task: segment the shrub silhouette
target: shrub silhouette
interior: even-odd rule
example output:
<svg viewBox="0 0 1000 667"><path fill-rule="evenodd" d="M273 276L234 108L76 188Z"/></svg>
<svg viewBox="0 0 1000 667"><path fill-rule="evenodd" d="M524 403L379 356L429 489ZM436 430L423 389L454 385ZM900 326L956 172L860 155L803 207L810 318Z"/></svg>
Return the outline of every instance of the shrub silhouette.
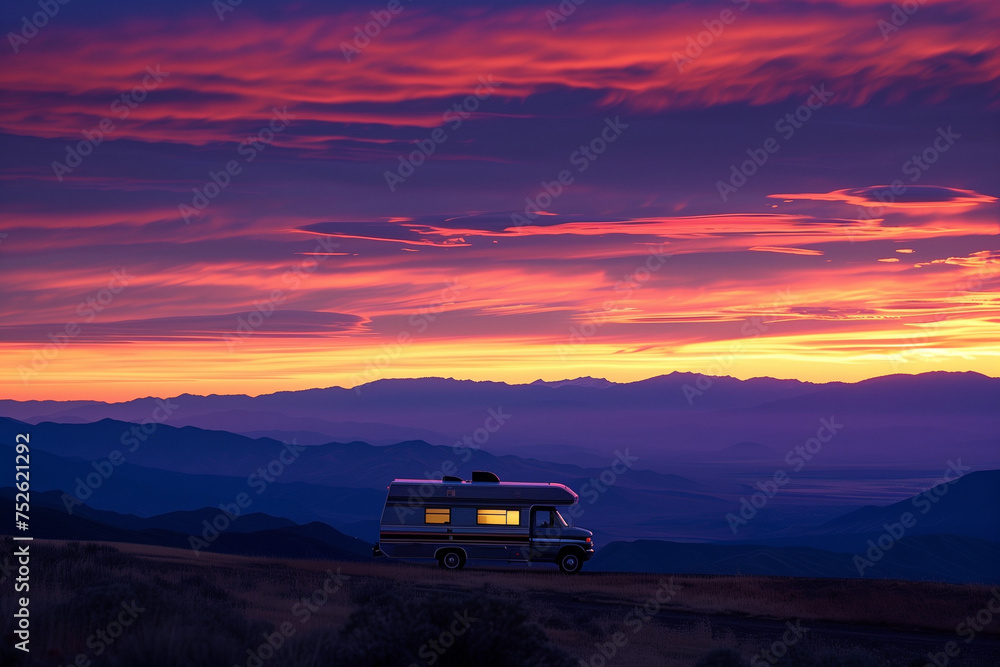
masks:
<svg viewBox="0 0 1000 667"><path fill-rule="evenodd" d="M249 622L236 608L236 601L225 601L228 594L209 580L195 576L176 582L151 574L148 562L105 545L69 543L64 546L37 545L32 551L33 569L32 627L32 652L29 659L23 652L14 650L11 641L0 644L0 664L48 667L74 663L79 654L85 654L93 667L105 665L154 667L228 665L267 629L267 624ZM143 609L120 634L110 633L112 643L94 642L96 632L109 627L123 611L122 603ZM12 599L6 595L0 601L5 635L12 632ZM52 601L45 592L55 591L65 598L60 602Z"/></svg>
<svg viewBox="0 0 1000 667"><path fill-rule="evenodd" d="M479 594L475 596L452 595L436 592L417 597L399 591L372 597L349 617L337 640L334 664L350 664L356 667L390 667L433 664L442 667L571 667L576 663L569 655L550 643L543 629L530 621L520 604Z"/></svg>
<svg viewBox="0 0 1000 667"><path fill-rule="evenodd" d="M372 578L353 583L348 590L349 595L352 602L357 605L364 605L369 603L374 598L385 595L393 590L393 582L387 579L381 578Z"/></svg>

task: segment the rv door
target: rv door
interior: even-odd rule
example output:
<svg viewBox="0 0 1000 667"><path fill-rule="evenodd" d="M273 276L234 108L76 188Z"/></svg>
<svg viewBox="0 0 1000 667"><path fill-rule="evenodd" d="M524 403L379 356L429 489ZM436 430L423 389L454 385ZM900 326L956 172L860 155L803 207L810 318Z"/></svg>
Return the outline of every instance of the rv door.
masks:
<svg viewBox="0 0 1000 667"><path fill-rule="evenodd" d="M561 544L562 534L562 529L566 524L554 507L532 507L531 516L530 560L551 561L555 559Z"/></svg>

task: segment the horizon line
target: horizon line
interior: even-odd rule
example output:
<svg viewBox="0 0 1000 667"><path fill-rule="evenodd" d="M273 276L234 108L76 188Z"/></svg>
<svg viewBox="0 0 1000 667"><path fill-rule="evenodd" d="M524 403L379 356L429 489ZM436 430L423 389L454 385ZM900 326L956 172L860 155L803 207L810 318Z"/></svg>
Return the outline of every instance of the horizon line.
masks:
<svg viewBox="0 0 1000 667"><path fill-rule="evenodd" d="M957 371L949 370L924 371L916 373L893 373L872 376L853 381L834 380L818 382L793 378L782 378L771 376L752 376L744 378L728 375L717 375L676 370L669 373L661 373L636 380L620 382L601 377L583 376L553 380L538 379L528 382L517 382L436 376L378 378L361 384L349 386L333 385L311 387L300 389L286 389L256 394L244 393L220 393L198 394L187 392L165 396L155 396L151 394L114 401L88 398L46 399L25 399L1 398L0 404L7 402L20 403L45 402L67 403L74 402L88 402L114 405L149 399L164 400L186 396L205 397L241 397L256 398L280 394L337 389L357 393L361 388L384 382L439 380L443 381L500 384L512 387L539 385L559 385L585 380L604 382L612 386L625 386L673 376L686 376L712 378L718 380L732 380L742 383L757 380L770 380L780 382L794 382L805 385L825 386L830 385L855 385L870 381L893 377L918 377L932 375L974 375L993 380L1000 378L977 371L969 370ZM585 384L578 384L577 387L588 388ZM588 387L598 389L602 387Z"/></svg>

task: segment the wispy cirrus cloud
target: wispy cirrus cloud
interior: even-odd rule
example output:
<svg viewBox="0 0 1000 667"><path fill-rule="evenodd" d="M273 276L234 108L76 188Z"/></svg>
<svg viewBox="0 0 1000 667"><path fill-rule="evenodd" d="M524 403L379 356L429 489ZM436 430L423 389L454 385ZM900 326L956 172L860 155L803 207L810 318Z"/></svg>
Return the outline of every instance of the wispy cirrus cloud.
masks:
<svg viewBox="0 0 1000 667"><path fill-rule="evenodd" d="M452 99L471 93L485 73L502 83L495 94L501 100L489 113L500 116L546 115L544 107L523 102L556 91L577 92L586 110L618 105L634 114L739 103L761 105L794 98L821 81L836 91L835 105L948 98L965 90L984 89L997 100L1000 60L988 27L1000 25L1000 9L986 0L952 1L925 8L926 22L914 22L888 43L874 26L886 13L882 3L835 2L811 5L807 12L799 2L757 3L681 73L671 54L681 52L711 12L692 4L590 6L552 33L537 8L520 6L443 12L410 7L352 63L344 60L341 43L349 41L360 14L344 10L336 15L309 13L262 18L245 6L229 25L206 21L202 11L182 11L169 19L154 21L126 17L82 31L70 23L50 25L32 44L31 67L0 69L0 131L42 137L75 137L105 117L115 118L114 100L137 84L146 66L160 64L170 77L117 126L115 138L202 145L231 140L269 118L273 104L287 104L297 116L299 128L281 137L278 143L307 152L335 147L373 150L403 138L393 127L437 128ZM972 8L978 15L975 32L961 19Z"/></svg>
<svg viewBox="0 0 1000 667"><path fill-rule="evenodd" d="M911 185L902 187L897 195L891 185L877 185L861 188L845 189L822 193L771 194L770 198L788 200L806 200L840 202L864 207L902 209L929 209L973 206L997 201L996 197L982 194L969 190L939 186L922 185L916 186Z"/></svg>
<svg viewBox="0 0 1000 667"><path fill-rule="evenodd" d="M208 2L180 1L134 5L114 1L61 15L0 69L1 279L4 284L0 348L11 367L0 387L11 397L125 397L157 391L259 391L347 383L390 342L427 324L392 364L392 373L520 380L589 374L629 380L671 370L703 371L739 339L743 353L737 373L851 380L891 371L887 357L914 347L936 351L906 370L950 368L1000 373L996 175L1000 5L983 0L929 2L887 41L876 26L891 10L877 0L755 1L680 72L674 59L723 7L680 2L588 3L553 32L540 5L527 3L409 5L361 54L347 63L341 49L373 7L306 2L270 7L244 3L220 22ZM30 386L16 381L16 368L122 265L136 278ZM836 93L731 199L720 202L714 183L777 132L775 122L796 113L816 84ZM239 143L266 123L277 105L296 117L189 225L177 211L238 153ZM887 203L883 192L934 136L941 123L952 124L961 138ZM387 192L383 176L436 127L449 136L397 193ZM108 116L116 129L61 183L50 165ZM610 118L620 116L629 129L582 171L570 160ZM157 64L170 75L123 119L112 105ZM493 95L454 131L446 113L489 75L498 84ZM230 350L225 338L262 303L274 309L263 325ZM572 329L599 317L602 326L570 360L558 356ZM566 168L574 179L544 212L532 200ZM750 341L740 331L750 317L768 326ZM514 224L512 212L537 212L529 224ZM465 286L455 298L441 299L454 280ZM647 274L647 260L657 252L666 260Z"/></svg>

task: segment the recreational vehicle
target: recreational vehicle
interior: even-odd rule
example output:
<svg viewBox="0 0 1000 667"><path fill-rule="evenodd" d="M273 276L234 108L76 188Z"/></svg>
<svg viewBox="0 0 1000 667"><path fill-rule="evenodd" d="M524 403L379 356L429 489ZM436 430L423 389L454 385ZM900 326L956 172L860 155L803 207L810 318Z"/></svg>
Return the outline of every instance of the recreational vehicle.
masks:
<svg viewBox="0 0 1000 667"><path fill-rule="evenodd" d="M559 509L578 503L578 495L562 483L545 483L501 482L495 473L475 470L470 481L447 475L440 480L396 479L391 482L381 520L379 541L373 549L373 555L402 559L436 559L441 568L460 570L469 559L499 560L509 562L556 563L563 572L575 574L594 553L591 531L570 526Z"/></svg>

